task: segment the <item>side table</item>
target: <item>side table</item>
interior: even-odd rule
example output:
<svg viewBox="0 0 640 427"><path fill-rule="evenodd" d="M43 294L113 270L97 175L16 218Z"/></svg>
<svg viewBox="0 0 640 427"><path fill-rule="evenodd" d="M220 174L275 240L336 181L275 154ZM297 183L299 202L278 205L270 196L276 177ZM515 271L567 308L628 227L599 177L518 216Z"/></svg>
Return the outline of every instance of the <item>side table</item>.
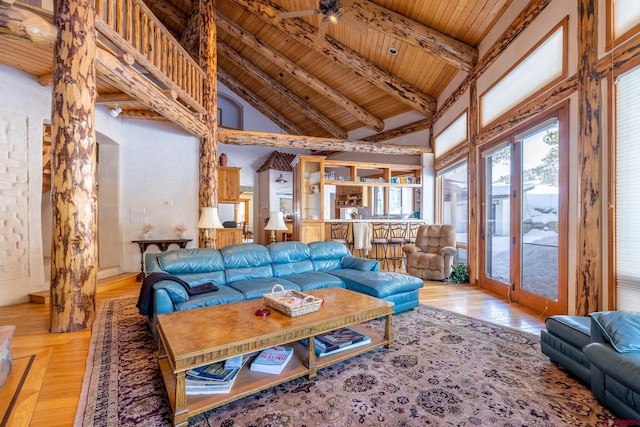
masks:
<svg viewBox="0 0 640 427"><path fill-rule="evenodd" d="M142 281L144 278L144 254L147 248L151 245L155 245L163 252L167 250L171 244L176 244L181 248L185 248L188 242L192 241L192 239L161 239L157 240L133 240L132 243L136 243L139 245L141 256L141 272L137 277L137 281Z"/></svg>

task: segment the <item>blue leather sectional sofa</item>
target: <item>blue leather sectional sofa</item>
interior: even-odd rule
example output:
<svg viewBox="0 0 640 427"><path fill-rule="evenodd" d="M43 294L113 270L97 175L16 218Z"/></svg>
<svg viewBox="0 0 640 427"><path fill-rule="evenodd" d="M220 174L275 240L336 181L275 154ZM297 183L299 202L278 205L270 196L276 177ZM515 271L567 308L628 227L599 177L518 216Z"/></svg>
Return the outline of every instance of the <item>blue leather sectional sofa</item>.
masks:
<svg viewBox="0 0 640 427"><path fill-rule="evenodd" d="M352 256L344 244L324 241L306 244L299 242L284 242L263 246L255 244L239 244L216 249L180 249L157 253L148 253L145 257L146 273L166 273L179 278L193 287L212 282L218 289L214 291L190 296L182 285L171 280L161 280L153 285L151 309L149 315L152 331L156 336L155 323L158 314L260 298L265 294L271 292L274 284L280 284L287 290L291 289L304 292L325 287L342 287L386 300L394 303L394 314L416 307L419 303L418 291L423 285L423 280L412 276L388 272L380 272L378 261Z"/></svg>
<svg viewBox="0 0 640 427"><path fill-rule="evenodd" d="M584 317L562 315L552 316L546 319L546 330L541 330L541 350L554 362L563 367L587 384L598 401L610 409L622 420L640 420L640 312L609 311L607 312L596 312Z"/></svg>

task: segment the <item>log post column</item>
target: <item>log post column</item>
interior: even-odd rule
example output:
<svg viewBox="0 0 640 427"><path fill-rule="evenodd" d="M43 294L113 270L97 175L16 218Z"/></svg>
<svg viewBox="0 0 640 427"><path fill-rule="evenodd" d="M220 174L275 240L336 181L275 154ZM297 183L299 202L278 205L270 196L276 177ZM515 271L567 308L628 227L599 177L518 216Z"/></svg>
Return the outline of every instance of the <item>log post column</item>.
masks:
<svg viewBox="0 0 640 427"><path fill-rule="evenodd" d="M58 29L54 50L52 113L52 147L51 151L53 223L50 304L50 332L70 332L83 329L91 325L95 315L95 298L98 262L97 239L96 154L94 120L94 105L96 93L95 59L96 37L94 25L95 8L92 0L58 0L55 9L55 22Z"/></svg>
<svg viewBox="0 0 640 427"><path fill-rule="evenodd" d="M600 124L601 92L596 68L597 64L597 0L579 0L578 57L578 95L579 117L578 162L580 182L578 213L577 248L577 268L576 275L577 289L575 314L584 316L600 308L600 287L603 282L602 271L602 169L602 150Z"/></svg>
<svg viewBox="0 0 640 427"><path fill-rule="evenodd" d="M479 253L478 248L480 244L480 235L479 231L482 225L478 224L482 217L480 213L479 198L479 192L483 190L479 186L480 181L478 175L480 171L477 146L479 129L479 110L476 80L473 80L469 86L469 94L470 98L468 119L469 139L469 146L467 170L468 176L468 224L467 262L469 269L469 283L478 287L479 273Z"/></svg>
<svg viewBox="0 0 640 427"><path fill-rule="evenodd" d="M216 135L217 131L217 82L216 25L216 0L201 2L202 29L200 39L200 46L201 66L205 74L203 93L203 105L206 111L205 121L208 135L200 140L200 168L199 201L200 211L205 207L217 207L217 174L218 170L216 162L218 155ZM201 229L199 237L199 246L204 247L204 231ZM217 247L216 243L216 235L213 231L213 247Z"/></svg>

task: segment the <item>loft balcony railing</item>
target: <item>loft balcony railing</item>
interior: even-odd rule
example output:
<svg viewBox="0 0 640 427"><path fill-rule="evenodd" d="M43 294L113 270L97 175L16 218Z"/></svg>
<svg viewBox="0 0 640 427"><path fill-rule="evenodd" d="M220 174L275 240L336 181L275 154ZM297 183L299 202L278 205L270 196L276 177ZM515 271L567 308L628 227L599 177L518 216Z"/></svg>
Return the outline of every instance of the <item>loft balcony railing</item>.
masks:
<svg viewBox="0 0 640 427"><path fill-rule="evenodd" d="M141 0L96 0L96 27L101 34L119 49L133 56L138 65L144 69L167 89L174 90L182 101L196 112L206 113L202 105L204 73L200 67L150 10Z"/></svg>

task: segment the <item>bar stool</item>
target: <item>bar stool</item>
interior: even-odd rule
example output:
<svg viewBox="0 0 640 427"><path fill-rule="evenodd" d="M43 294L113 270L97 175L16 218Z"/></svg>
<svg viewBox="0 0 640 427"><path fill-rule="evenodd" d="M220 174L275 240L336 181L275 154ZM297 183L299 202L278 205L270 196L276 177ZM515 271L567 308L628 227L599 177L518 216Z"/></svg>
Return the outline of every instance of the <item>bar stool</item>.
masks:
<svg viewBox="0 0 640 427"><path fill-rule="evenodd" d="M394 272L396 269L397 261L399 261L402 268L405 260L402 250L403 245L407 243L408 240L407 235L407 230L408 228L407 223L401 222L389 224L389 243L391 247L389 248L390 254L387 259L393 263Z"/></svg>
<svg viewBox="0 0 640 427"><path fill-rule="evenodd" d="M385 266L388 271L388 256L389 232L389 223L372 223L372 244L374 251L374 255L375 259ZM382 254L380 254L380 250L382 250Z"/></svg>
<svg viewBox="0 0 640 427"><path fill-rule="evenodd" d="M407 242L413 244L415 244L416 239L418 230L421 224L422 225L424 224L420 222L410 222L409 225L409 230Z"/></svg>
<svg viewBox="0 0 640 427"><path fill-rule="evenodd" d="M332 222L330 225L330 241L341 243L345 245L351 250L351 243L349 240L349 222Z"/></svg>

